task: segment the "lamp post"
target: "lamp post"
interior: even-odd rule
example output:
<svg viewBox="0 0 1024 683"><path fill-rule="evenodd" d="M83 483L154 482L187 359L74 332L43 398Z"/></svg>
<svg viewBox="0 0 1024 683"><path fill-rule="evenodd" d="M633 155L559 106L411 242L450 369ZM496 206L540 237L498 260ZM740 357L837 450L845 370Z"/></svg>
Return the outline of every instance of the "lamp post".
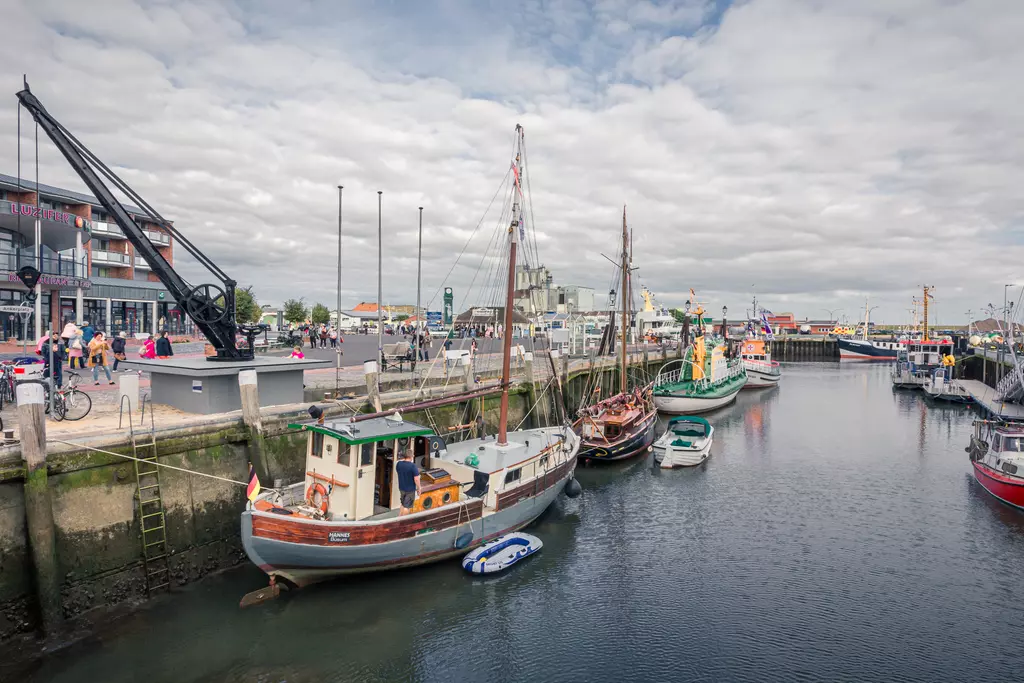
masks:
<svg viewBox="0 0 1024 683"><path fill-rule="evenodd" d="M835 317L838 313L844 310L843 308L832 309L824 308L820 310L825 310L829 315L829 322L838 322Z"/></svg>
<svg viewBox="0 0 1024 683"><path fill-rule="evenodd" d="M723 319L722 320L722 332L723 340L728 341L727 318L727 306L723 305L722 310Z"/></svg>

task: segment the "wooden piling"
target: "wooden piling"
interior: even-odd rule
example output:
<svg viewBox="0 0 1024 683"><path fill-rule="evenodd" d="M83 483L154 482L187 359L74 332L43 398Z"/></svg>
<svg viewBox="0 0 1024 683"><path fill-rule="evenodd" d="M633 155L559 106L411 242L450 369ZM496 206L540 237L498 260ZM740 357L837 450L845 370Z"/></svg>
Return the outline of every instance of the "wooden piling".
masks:
<svg viewBox="0 0 1024 683"><path fill-rule="evenodd" d="M44 412L44 390L40 383L23 382L18 384L16 390L18 423L21 441L22 456L26 471L24 489L26 518L36 591L43 632L47 635L53 634L63 621L63 615L56 549L54 520L46 464L46 432Z"/></svg>
<svg viewBox="0 0 1024 683"><path fill-rule="evenodd" d="M240 370L238 377L243 421L247 429L250 458L258 477L263 481L268 482L272 480L266 455L267 450L265 446L258 391L257 371L253 369Z"/></svg>
<svg viewBox="0 0 1024 683"><path fill-rule="evenodd" d="M378 365L375 360L364 361L364 372L367 389L368 398L374 407L375 412L381 412L381 405L378 380Z"/></svg>

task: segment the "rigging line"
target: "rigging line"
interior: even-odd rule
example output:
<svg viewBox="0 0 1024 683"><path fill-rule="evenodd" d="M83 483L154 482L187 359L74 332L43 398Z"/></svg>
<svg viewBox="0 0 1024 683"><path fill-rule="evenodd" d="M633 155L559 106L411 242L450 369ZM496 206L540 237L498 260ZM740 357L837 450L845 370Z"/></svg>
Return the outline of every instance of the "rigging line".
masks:
<svg viewBox="0 0 1024 683"><path fill-rule="evenodd" d="M39 191L39 145L38 134L39 126L37 121L35 127L35 138L34 142L35 148L35 185L36 207L41 209L41 199ZM44 271L42 257L43 252L41 236L41 224L37 218L36 224L39 228L38 232L34 231L34 236L39 238L34 247L36 266L42 273ZM39 318L42 319L42 308Z"/></svg>
<svg viewBox="0 0 1024 683"><path fill-rule="evenodd" d="M58 439L48 439L46 443L58 443L74 447L138 462L141 462L172 470L183 472L190 475L204 477L240 486L247 487L248 483L229 479L215 475L199 472L151 460L146 460L118 453ZM261 485L261 489L273 491L278 491L278 489Z"/></svg>
<svg viewBox="0 0 1024 683"><path fill-rule="evenodd" d="M521 422L516 426L514 431L520 430L527 419L540 402L546 395L555 377L551 377L540 392L540 395L524 416Z"/></svg>
<svg viewBox="0 0 1024 683"><path fill-rule="evenodd" d="M491 206L504 186L507 179L511 172L510 168L502 180L484 212L473 231L467 240L462 250L443 280L435 292L428 301L427 308L432 303L443 289L447 281L465 253L477 232L483 223Z"/></svg>
<svg viewBox="0 0 1024 683"><path fill-rule="evenodd" d="M539 250L536 238L536 233L534 213L532 201L532 189L530 183L530 178L528 156L524 137L521 144L524 164L526 170L524 173L526 182L530 217L530 228L529 232L533 242L533 249L535 261L535 265L539 268L540 260Z"/></svg>

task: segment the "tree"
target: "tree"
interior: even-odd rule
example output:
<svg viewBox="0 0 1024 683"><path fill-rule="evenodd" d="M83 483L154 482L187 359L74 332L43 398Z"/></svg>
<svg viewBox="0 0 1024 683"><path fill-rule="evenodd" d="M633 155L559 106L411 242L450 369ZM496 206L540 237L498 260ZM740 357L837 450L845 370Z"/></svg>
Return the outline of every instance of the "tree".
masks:
<svg viewBox="0 0 1024 683"><path fill-rule="evenodd" d="M240 324L252 324L260 322L262 317L262 310L257 301L252 291L252 286L241 288L236 288L235 293L235 314L236 322Z"/></svg>
<svg viewBox="0 0 1024 683"><path fill-rule="evenodd" d="M304 302L304 299L290 299L284 302L284 319L289 322L294 323L299 323L303 322L307 319L309 312Z"/></svg>
<svg viewBox="0 0 1024 683"><path fill-rule="evenodd" d="M328 324L330 321L330 310L324 305L320 303L317 303L312 307L311 318L312 323L317 324Z"/></svg>
<svg viewBox="0 0 1024 683"><path fill-rule="evenodd" d="M670 311L673 316L676 322L683 322L685 318L686 314L684 310L680 309L673 309Z"/></svg>

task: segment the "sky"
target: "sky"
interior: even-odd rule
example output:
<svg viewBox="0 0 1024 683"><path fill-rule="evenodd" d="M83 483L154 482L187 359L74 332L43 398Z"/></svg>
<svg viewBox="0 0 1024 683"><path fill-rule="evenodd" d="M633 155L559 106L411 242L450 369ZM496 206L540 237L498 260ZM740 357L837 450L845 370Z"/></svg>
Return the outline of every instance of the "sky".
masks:
<svg viewBox="0 0 1024 683"><path fill-rule="evenodd" d="M558 283L593 286L602 302L610 279L624 204L633 233L635 277L665 305L680 306L692 287L712 310L742 311L754 294L764 307L812 318L861 317L868 297L875 322L902 323L921 285L935 285L933 319L959 324L990 302L1001 307L1005 284L1024 283L1024 115L1024 4L1016 0L828 0L505 2L140 0L6 0L0 56L8 106L0 106L0 172L17 173L16 98L23 72L48 110L231 276L270 305L294 296L333 305L337 285L338 185L343 185L343 306L376 299L378 191L382 191L384 302L415 302L418 206L423 210L423 300L439 310L441 284L454 287L458 309L484 300L471 287L495 225L485 210L508 171L515 125L525 128L535 235L540 259ZM85 189L63 159L45 139L40 148L40 180L55 186ZM175 256L183 275L196 283L209 280L179 247ZM31 128L26 122L22 153L31 158Z"/></svg>

